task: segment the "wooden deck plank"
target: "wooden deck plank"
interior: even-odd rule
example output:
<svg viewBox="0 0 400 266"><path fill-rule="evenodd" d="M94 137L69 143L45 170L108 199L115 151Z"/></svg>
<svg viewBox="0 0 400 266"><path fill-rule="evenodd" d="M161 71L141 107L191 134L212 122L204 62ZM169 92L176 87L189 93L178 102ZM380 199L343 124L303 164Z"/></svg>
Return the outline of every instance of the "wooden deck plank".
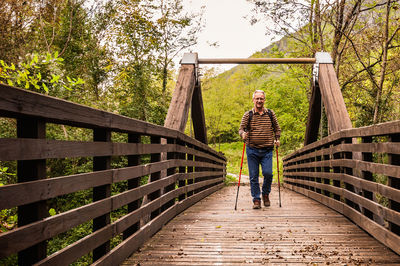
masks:
<svg viewBox="0 0 400 266"><path fill-rule="evenodd" d="M234 203L237 186L228 186L199 202L176 217L151 239L137 252L124 262L123 265L202 265L251 264L306 264L310 263L323 264L400 264L400 256L391 251L343 216L332 210L312 200L290 190L282 189L282 208L279 208L277 187L273 187L271 195L272 206L257 211L252 209L249 186L241 186L239 195L238 210L234 211Z"/></svg>

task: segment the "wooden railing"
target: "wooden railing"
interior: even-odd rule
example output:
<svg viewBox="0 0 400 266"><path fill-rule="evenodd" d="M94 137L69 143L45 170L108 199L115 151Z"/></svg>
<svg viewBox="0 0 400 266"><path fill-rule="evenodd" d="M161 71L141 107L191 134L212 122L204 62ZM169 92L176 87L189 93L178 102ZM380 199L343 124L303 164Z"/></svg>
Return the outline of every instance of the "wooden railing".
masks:
<svg viewBox="0 0 400 266"><path fill-rule="evenodd" d="M306 146L284 158L284 178L285 186L324 204L344 215L391 249L400 255L400 121L396 121L362 128L342 130L323 139Z"/></svg>
<svg viewBox="0 0 400 266"><path fill-rule="evenodd" d="M226 158L202 143L174 130L35 93L0 84L0 117L11 119L16 123L16 138L0 138L0 161L5 162L16 161L18 183L0 186L0 210L18 209L18 226L11 231L0 233L0 260L18 254L19 265L67 265L90 253L96 265L116 265L120 263L172 218L185 209L222 187L226 172ZM48 178L46 164L48 160L72 158L89 158L92 162L92 171L76 174ZM90 232L71 244L51 254L46 254L47 242L65 232L85 223L92 224ZM46 125L50 123L60 127L71 126L88 130L91 141L72 141L46 138ZM71 200L84 201L73 197L80 191L89 191L90 200L79 207L49 216L49 201L54 202L61 198ZM112 161L116 158L125 158L125 166L113 167ZM125 142L112 142L112 133L126 138Z"/></svg>

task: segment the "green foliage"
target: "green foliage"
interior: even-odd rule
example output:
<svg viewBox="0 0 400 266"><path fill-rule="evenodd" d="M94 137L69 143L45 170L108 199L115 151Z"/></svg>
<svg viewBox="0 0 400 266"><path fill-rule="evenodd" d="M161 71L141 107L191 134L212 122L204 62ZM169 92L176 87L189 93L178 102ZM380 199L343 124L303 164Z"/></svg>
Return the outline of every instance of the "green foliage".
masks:
<svg viewBox="0 0 400 266"><path fill-rule="evenodd" d="M47 251L48 255L52 254L63 248L64 248L73 243L79 240L92 233L92 229L93 225L92 221L89 221L74 228L64 233L60 234L56 237L55 237L48 241L48 249ZM92 262L92 254L87 255L82 257L73 263L72 265L90 265Z"/></svg>
<svg viewBox="0 0 400 266"><path fill-rule="evenodd" d="M17 212L17 208L13 208L9 209L4 209L0 210L0 235L1 233L2 232L6 232L13 229L17 226L18 217ZM9 172L9 167L2 167L0 163L0 187L4 185L6 185L12 183L15 181L16 175L15 173Z"/></svg>
<svg viewBox="0 0 400 266"><path fill-rule="evenodd" d="M239 175L240 169L241 158L243 149L243 142L239 141L238 142L224 143L220 143L213 145L211 145L211 147L218 151L221 151L227 159L227 173L231 173L234 174ZM247 162L246 153L245 151L242 172L243 175L248 175Z"/></svg>
<svg viewBox="0 0 400 266"><path fill-rule="evenodd" d="M234 183L238 182L238 178L232 175L228 174L227 174L224 181L225 185L230 185Z"/></svg>
<svg viewBox="0 0 400 266"><path fill-rule="evenodd" d="M307 92L305 87L296 79L293 77L297 75L295 72L290 73L286 72L278 77L267 79L262 87L261 87L266 93L268 101L268 108L273 109L277 116L281 129L282 129L281 142L284 147L294 150L300 147L303 143L306 126L306 122L308 110Z"/></svg>
<svg viewBox="0 0 400 266"><path fill-rule="evenodd" d="M49 94L49 87L53 95L55 91L59 92L62 90L69 90L84 83L83 79L77 79L66 76L64 80L59 73L59 66L62 64L63 60L56 51L54 54L46 53L46 55L42 55L35 53L27 57L26 62L22 62L16 67L12 62L10 66L2 60L0 60L0 82L7 84L11 86L15 86L26 89L33 90Z"/></svg>
<svg viewBox="0 0 400 266"><path fill-rule="evenodd" d="M13 229L17 226L18 217L16 208L11 208L13 209L6 209L0 210L0 233L2 232L6 232Z"/></svg>
<svg viewBox="0 0 400 266"><path fill-rule="evenodd" d="M202 84L206 122L208 137L210 143L239 141L238 131L241 119L244 113L253 107L252 98L253 92L258 89L264 90L266 94L266 100L265 107L273 110L276 114L282 131L281 142L283 146L293 150L302 145L304 139L304 135L308 110L307 89L309 86L309 77L304 74L304 68L296 67L265 65L258 66L254 65L252 66L240 66L216 76L212 71L205 73ZM285 55L275 47L271 48L270 53L259 53L254 56L258 57L282 57Z"/></svg>
<svg viewBox="0 0 400 266"><path fill-rule="evenodd" d="M197 15L186 14L183 9L181 0L154 1L144 0L142 1L115 1L111 12L113 19L110 38L119 46L116 56L121 59L116 65L116 74L113 81L115 85L112 91L112 95L118 103L117 109L119 113L127 116L162 125L166 115L171 97L172 85L170 81L173 75L173 60L181 51L195 44L197 39L196 33L200 30L202 24L197 22Z"/></svg>
<svg viewBox="0 0 400 266"><path fill-rule="evenodd" d="M1 177L6 176L15 176L15 174L13 173L8 172L8 167L0 167L0 175ZM0 186L3 185L4 185L4 184L0 182Z"/></svg>

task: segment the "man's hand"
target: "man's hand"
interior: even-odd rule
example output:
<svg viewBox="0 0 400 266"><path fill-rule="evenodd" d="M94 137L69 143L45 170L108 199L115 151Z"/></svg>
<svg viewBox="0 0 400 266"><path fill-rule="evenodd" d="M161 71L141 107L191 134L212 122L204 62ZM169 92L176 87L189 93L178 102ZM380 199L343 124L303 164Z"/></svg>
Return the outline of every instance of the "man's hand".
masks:
<svg viewBox="0 0 400 266"><path fill-rule="evenodd" d="M248 132L247 134L247 132L243 132L242 134L242 138L244 141L247 137Z"/></svg>
<svg viewBox="0 0 400 266"><path fill-rule="evenodd" d="M278 140L274 140L274 142L275 146L279 147L280 145L280 141Z"/></svg>

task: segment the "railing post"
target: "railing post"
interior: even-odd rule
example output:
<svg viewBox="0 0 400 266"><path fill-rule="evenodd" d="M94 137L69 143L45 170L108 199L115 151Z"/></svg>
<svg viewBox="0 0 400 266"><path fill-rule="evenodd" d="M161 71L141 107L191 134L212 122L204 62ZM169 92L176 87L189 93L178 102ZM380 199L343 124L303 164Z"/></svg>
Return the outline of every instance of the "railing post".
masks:
<svg viewBox="0 0 400 266"><path fill-rule="evenodd" d="M319 155L315 157L315 161L317 162L321 162L322 161L322 157L323 156ZM322 171L322 167L320 166L315 168L318 173L320 174ZM317 177L316 180L317 183L322 183L321 177ZM320 194L322 193L320 188L316 188L316 192ZM321 150L323 148L319 148L315 150L317 152Z"/></svg>
<svg viewBox="0 0 400 266"><path fill-rule="evenodd" d="M329 154L327 154L323 156L323 160L326 161L332 160L331 159L331 155ZM324 166L323 168L323 172L329 173L331 172L331 168L328 166ZM323 194L326 196L331 197L331 195L330 191L326 190L323 190ZM330 179L328 178L324 178L323 181L324 184L329 185L330 185ZM329 149L329 145L325 145L324 147L325 149Z"/></svg>
<svg viewBox="0 0 400 266"><path fill-rule="evenodd" d="M186 159L186 154L184 153L178 153L177 159L184 160ZM180 187L184 187L186 184L186 180L181 180L178 182L178 186ZM186 167L184 166L180 166L179 169L179 173L185 173L186 171ZM178 198L180 202L181 201L185 199L187 195L184 194L180 194ZM184 146L186 144L182 141L178 141L177 144L178 145ZM189 179L187 182L189 183Z"/></svg>
<svg viewBox="0 0 400 266"><path fill-rule="evenodd" d="M362 155L362 160L368 162L372 162L373 160L372 153L370 152L363 152ZM362 178L369 181L373 181L373 176L371 172L367 171L362 171ZM367 190L362 190L363 197L364 197L372 201L373 201L373 193ZM373 220L373 212L365 208L362 208L362 213L367 217L372 220ZM372 137L370 136L365 136L367 137L362 137L362 143L372 143Z"/></svg>
<svg viewBox="0 0 400 266"><path fill-rule="evenodd" d="M332 154L333 158L332 159L334 160L338 159L342 159L342 154L341 152L337 152ZM341 173L342 171L342 167L338 166L334 166L336 167L333 167L333 172L336 173ZM341 181L337 180L333 180L333 185L338 188L342 187L341 186ZM333 196L335 200L340 201L341 199L340 195L333 193ZM340 144L340 140L335 142L331 145L335 146L339 144Z"/></svg>
<svg viewBox="0 0 400 266"><path fill-rule="evenodd" d="M295 165L296 167L296 168L291 170L291 172L298 172L301 170L298 168L298 164L301 162L295 161L297 162L292 162L291 165ZM296 175L297 176L291 176L292 179L295 179L298 180L302 178L300 177ZM301 185L296 182L297 183L292 184L294 185L292 186L303 187L303 185ZM294 159L298 156L296 156L292 159Z"/></svg>
<svg viewBox="0 0 400 266"><path fill-rule="evenodd" d="M350 206L355 209L359 210L359 208L357 204L356 204L352 201L346 198L345 200L346 204ZM344 182L345 189L354 193L355 192L354 187L353 185L348 183ZM353 175L353 168L343 167L343 173L344 173L351 176ZM353 159L353 157L352 152L343 152L343 159ZM346 139L342 140L342 144L351 144L353 143L352 138L344 138Z"/></svg>
<svg viewBox="0 0 400 266"><path fill-rule="evenodd" d="M176 159L177 157L177 152L167 152L167 160ZM164 192L164 194L169 192L175 189L175 183L173 183L165 187ZM167 173L167 177L171 176L176 173L176 167L171 167L173 168L168 168L166 172ZM168 202L163 206L163 210L165 210L172 206L174 204L175 200L174 199ZM167 144L172 144L176 146L177 144L177 143L176 139L170 138L167 139Z"/></svg>
<svg viewBox="0 0 400 266"><path fill-rule="evenodd" d="M304 167L303 165L302 168L299 169L300 172L305 172L309 170L309 169ZM306 184L304 184L301 186L307 190L310 190L310 186ZM310 180L308 176L307 177L303 175L301 179L305 181L309 181ZM308 159L303 159L299 162L302 164L304 164L308 162Z"/></svg>
<svg viewBox="0 0 400 266"><path fill-rule="evenodd" d="M150 155L151 159L150 158L151 163L158 162L161 160L161 153L155 153ZM158 190L154 192L150 194L149 193L148 199L149 197L149 201L151 201L161 196L161 190ZM155 172L150 175L150 182L153 182L160 179L161 177L161 172ZM151 143L154 144L160 144L161 142L161 137L151 136ZM152 219L159 215L160 211L160 209L157 209L151 213L150 219Z"/></svg>
<svg viewBox="0 0 400 266"><path fill-rule="evenodd" d="M313 173L316 172L316 168L315 165L316 161L316 157L314 155L311 159L311 156L307 161L307 162L315 164L314 165L314 166L309 168L309 170L308 171ZM307 178L307 180L312 182L309 182L315 184L315 177L313 176L311 176ZM316 191L316 187L314 186L310 186L309 189L310 190L315 192ZM310 153L314 152L316 150L311 150Z"/></svg>
<svg viewBox="0 0 400 266"><path fill-rule="evenodd" d="M99 171L106 170L111 168L111 156L99 156L93 158L93 171ZM102 185L104 186L93 187L93 202L101 200L107 198L111 196L111 185ZM111 142L111 132L107 129L93 129L93 140L101 142ZM108 213L93 219L93 232L99 230L109 224L110 224L110 213ZM107 241L101 245L93 250L93 261L97 260L110 251L110 241Z"/></svg>
<svg viewBox="0 0 400 266"><path fill-rule="evenodd" d="M186 160L192 162L194 158L195 157L191 154L186 154ZM194 171L194 167L190 166L188 166L187 169L187 173L193 173ZM190 178L187 180L187 184L189 185L194 183L194 178ZM187 193L187 197L189 197L193 195L194 193L194 191L190 191ZM189 148L193 148L193 145L188 144L187 147Z"/></svg>
<svg viewBox="0 0 400 266"><path fill-rule="evenodd" d="M123 238L125 239L127 238L138 230L139 230L140 226L140 222L137 222L130 227L126 230L125 230L123 234ZM128 155L128 167L131 166L135 166L140 165L141 161L141 159L140 155ZM140 177L136 177L138 178L129 179L128 182L128 190L130 190L136 188L140 186ZM140 143L141 141L141 136L138 134L128 134L128 143ZM141 201L137 200L133 202L128 204L128 213L132 212L140 207L140 202Z"/></svg>
<svg viewBox="0 0 400 266"><path fill-rule="evenodd" d="M17 162L18 183L32 181L46 178L46 160L21 160ZM34 203L18 206L18 227L20 227L40 220L48 216L46 201L40 201ZM29 138L46 139L46 127L45 122L37 119L28 118L24 119L17 119L17 138ZM18 253L18 265L31 265L45 258L47 254L47 242L45 241L23 250Z"/></svg>
<svg viewBox="0 0 400 266"><path fill-rule="evenodd" d="M388 176L388 185L393 188L398 189L400 190L400 178L392 177ZM398 154L389 154L389 164L394 165L400 165L400 155ZM389 200L389 208L398 212L400 212L400 202L399 202L393 200ZM400 235L400 228L399 224L395 224L391 222L389 222L389 230L398 235ZM400 142L400 134L392 134L394 135L390 135L390 141L393 142Z"/></svg>

